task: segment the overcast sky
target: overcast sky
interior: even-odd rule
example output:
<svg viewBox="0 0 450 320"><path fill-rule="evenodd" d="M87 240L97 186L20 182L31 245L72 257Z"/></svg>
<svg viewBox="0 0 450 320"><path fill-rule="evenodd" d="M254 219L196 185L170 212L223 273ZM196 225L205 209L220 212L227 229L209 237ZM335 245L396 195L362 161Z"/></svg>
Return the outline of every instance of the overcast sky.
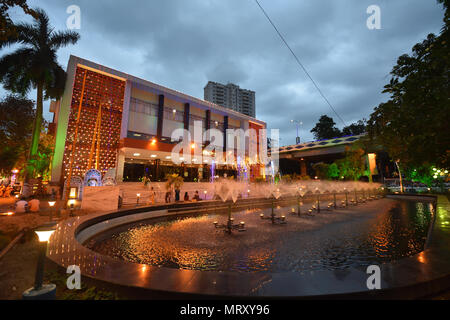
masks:
<svg viewBox="0 0 450 320"><path fill-rule="evenodd" d="M203 99L203 89L208 80L233 83L256 92L256 117L267 122L269 128L280 129L281 145L295 143L296 127L289 120L296 119L303 122L300 133L301 141L314 140L310 131L322 114L333 117L339 128L344 127L301 69L253 0L154 0L150 1L72 0L28 0L30 6L43 8L48 14L55 29L66 29L67 7L75 3L81 10L80 42L59 50L58 60L65 69L71 53L72 54ZM412 46L423 39L430 33L439 33L442 24L443 12L435 0L260 0L261 4L333 106L347 124L369 116L375 106L388 98L380 93L390 78L389 74L399 55L410 52ZM381 30L369 30L366 25L368 5L377 4L381 9ZM19 10L13 10L13 20L29 19ZM45 118L51 119L46 102Z"/></svg>

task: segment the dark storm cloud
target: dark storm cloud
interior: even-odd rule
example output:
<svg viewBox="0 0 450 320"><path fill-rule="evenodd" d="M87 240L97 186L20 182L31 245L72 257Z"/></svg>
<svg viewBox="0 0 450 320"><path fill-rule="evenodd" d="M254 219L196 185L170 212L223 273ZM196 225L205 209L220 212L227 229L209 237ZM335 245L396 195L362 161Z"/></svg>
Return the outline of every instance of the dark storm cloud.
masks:
<svg viewBox="0 0 450 320"><path fill-rule="evenodd" d="M279 128L283 144L293 143L295 139L295 126L288 121L295 118L304 122L300 133L303 141L313 139L310 130L321 115L326 114L333 117L338 126L342 128L342 124L320 96L278 37L253 0L101 1L46 0L42 1L29 1L33 7L38 5L47 11L56 29L64 28L67 17L66 8L72 4L80 6L82 17L79 44L60 50L59 61L65 66L70 53L201 98L206 81L234 82L242 87L256 91L256 113L258 118L267 122L270 128ZM380 93L389 79L389 73L399 55L409 52L412 46L431 32L439 32L443 15L441 7L433 0L367 0L277 1L259 0L299 58L347 124L369 116L373 108L386 98ZM366 26L366 8L373 3L381 8L381 30L368 30Z"/></svg>

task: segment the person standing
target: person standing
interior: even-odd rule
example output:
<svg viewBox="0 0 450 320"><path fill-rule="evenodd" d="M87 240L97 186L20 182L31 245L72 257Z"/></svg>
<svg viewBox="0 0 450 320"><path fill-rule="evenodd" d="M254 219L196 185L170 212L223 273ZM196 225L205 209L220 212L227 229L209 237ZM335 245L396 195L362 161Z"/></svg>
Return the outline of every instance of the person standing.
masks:
<svg viewBox="0 0 450 320"><path fill-rule="evenodd" d="M151 205L155 204L156 192L155 192L153 187L151 187L150 194L150 199L149 197L150 203L151 204L153 204Z"/></svg>

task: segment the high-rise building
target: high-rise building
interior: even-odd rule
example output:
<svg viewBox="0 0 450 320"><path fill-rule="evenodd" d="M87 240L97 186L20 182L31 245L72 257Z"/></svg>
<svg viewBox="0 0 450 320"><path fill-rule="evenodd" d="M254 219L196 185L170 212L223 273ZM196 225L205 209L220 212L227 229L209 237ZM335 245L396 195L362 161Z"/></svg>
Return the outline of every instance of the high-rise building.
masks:
<svg viewBox="0 0 450 320"><path fill-rule="evenodd" d="M232 83L229 83L225 85L217 82L209 81L204 89L204 99L211 102L236 111L255 118L255 92L247 89L242 89L238 86Z"/></svg>

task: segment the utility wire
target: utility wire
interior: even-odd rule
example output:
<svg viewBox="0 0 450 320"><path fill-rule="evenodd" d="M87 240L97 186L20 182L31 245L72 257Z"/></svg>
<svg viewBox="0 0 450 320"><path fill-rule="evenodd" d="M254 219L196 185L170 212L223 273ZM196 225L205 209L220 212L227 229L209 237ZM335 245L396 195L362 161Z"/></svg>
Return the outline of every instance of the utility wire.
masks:
<svg viewBox="0 0 450 320"><path fill-rule="evenodd" d="M320 89L319 87L308 72L297 56L293 51L282 35L279 31L266 12L257 0L255 0L256 3L259 7L268 20L275 30L283 42L289 50L294 57L297 62L311 81L319 93L323 98L331 109L345 126L347 126L345 122L336 111L329 101Z"/></svg>

